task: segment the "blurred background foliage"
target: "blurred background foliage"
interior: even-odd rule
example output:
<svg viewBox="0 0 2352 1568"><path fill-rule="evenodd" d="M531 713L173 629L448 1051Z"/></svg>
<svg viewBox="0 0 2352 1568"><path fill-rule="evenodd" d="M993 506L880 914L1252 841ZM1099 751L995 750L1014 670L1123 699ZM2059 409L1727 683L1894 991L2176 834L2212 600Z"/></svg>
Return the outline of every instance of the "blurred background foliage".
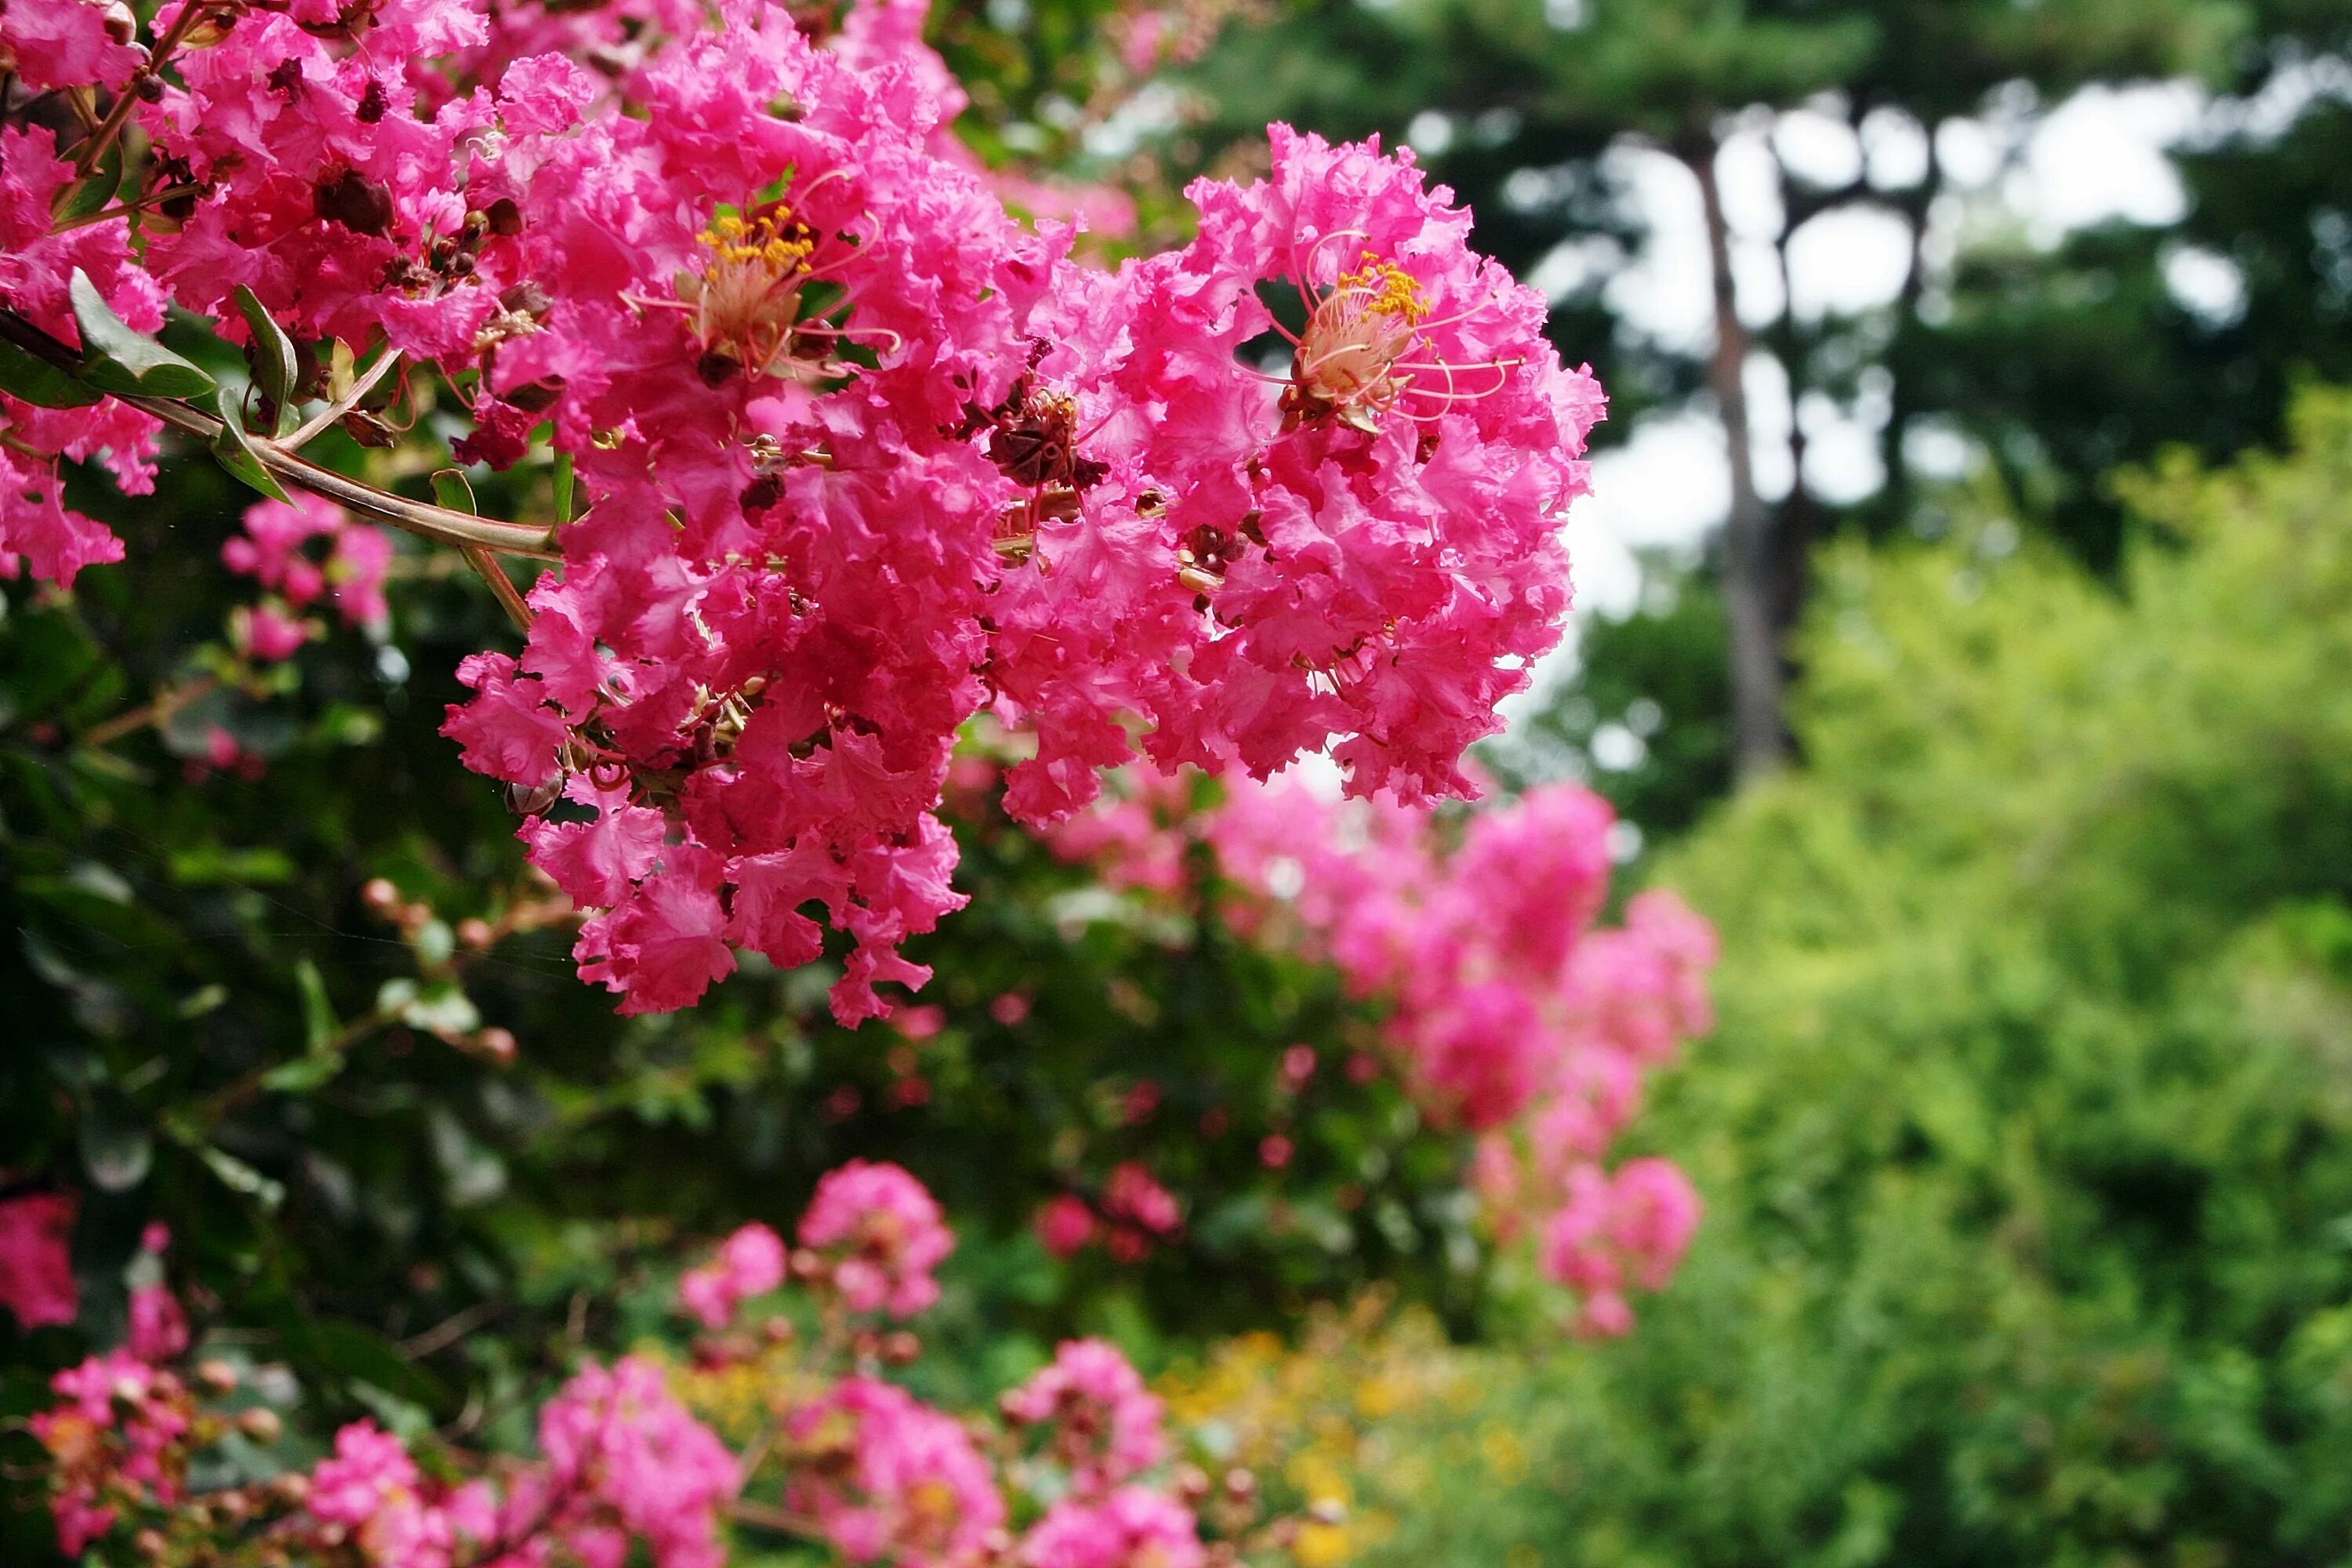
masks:
<svg viewBox="0 0 2352 1568"><path fill-rule="evenodd" d="M1789 758L1784 694L1818 540L1937 532L1951 522L1937 493L1953 479L1952 450L1996 476L2020 519L2102 574L2116 569L2128 517L2103 483L2112 469L2186 443L2210 458L2280 441L2297 382L2352 376L2352 204L2345 58L2352 11L2322 0L1301 0L1270 26L1236 30L1190 76L1213 110L1200 139L1248 139L1266 118L1406 142L1477 214L1477 241L1553 295L1555 340L1569 359L1591 361L1612 395L1604 447L1679 414L1729 432L1728 513L1701 558L1651 569L1700 572L1727 615L1724 682L1694 692L1682 636L1626 637L1583 666L1600 685L1557 691L1555 738L1599 775L1580 704L1614 721L1628 685L1653 685L1664 728L1691 726L1659 762L1682 778L1596 779L1653 837L1687 823L1690 799L1720 795L1735 773L1767 773ZM2102 220L2055 237L2030 232L2000 199L2004 183L2024 175L2031 134L2076 96L2161 80L2193 87L2205 109L2172 155L2184 200L2167 221ZM1895 285L1852 298L1807 287L1805 258L1852 244L1859 219L1900 235ZM1708 279L1717 302L1700 331L1660 331L1645 270L1664 262ZM1825 475L1816 447L1832 426L1876 447L1863 479ZM1661 233L1654 194L1664 185L1697 190L1701 228ZM1639 618L1688 615L1689 595L1662 591L1631 610ZM1960 153L1990 127L1990 169Z"/></svg>
<svg viewBox="0 0 2352 1568"><path fill-rule="evenodd" d="M1664 1086L1640 1131L1686 1164L1710 1206L1689 1264L1626 1342L1525 1353L1453 1352L1452 1379L1359 1444L1415 1456L1348 1472L1393 1529L1361 1554L1378 1563L1903 1564L2337 1563L2352 1543L2352 707L2340 675L2352 653L2352 397L2334 392L2299 403L2294 452L2202 473L2181 458L2120 488L2145 526L2109 582L2049 547L1979 530L1961 541L1829 552L1801 650L1808 672L1796 710L1806 770L1748 792L1664 855L1657 869L1722 924L1721 1027ZM1314 1403L1300 1399L1286 1452L1316 1451ZM1394 1331L1369 1330L1350 1354L1377 1356Z"/></svg>
<svg viewBox="0 0 2352 1568"><path fill-rule="evenodd" d="M1504 786L1583 775L1626 816L1636 878L1678 887L1723 932L1719 1032L1661 1085L1640 1135L1699 1182L1709 1213L1685 1271L1622 1344L1558 1344L1478 1263L1454 1144L1419 1127L1392 1089L1335 1070L1367 1026L1320 973L1255 951L1195 912L1137 914L975 805L961 814L971 908L917 954L941 971L914 1028L844 1036L823 1018L823 975L746 974L690 1016L625 1022L572 977L560 927L536 928L509 813L435 734L457 658L500 636L488 599L421 552L398 557L392 638L313 643L282 689L224 679L221 622L243 588L216 561L242 498L198 462L146 506L83 495L131 544L68 600L9 584L0 629L0 1152L10 1182L66 1178L82 1193L83 1325L0 1336L0 1416L30 1409L45 1372L111 1338L139 1225L167 1219L199 1319L236 1322L341 1415L394 1408L452 1425L650 1321L677 1248L747 1218L789 1221L816 1173L852 1152L900 1159L942 1193L963 1236L940 1329L981 1398L1073 1329L1110 1332L1152 1368L1184 1421L1328 1516L1298 1540L1302 1565L2321 1564L2352 1556L2352 400L2320 384L2352 380L2352 10L2330 0L1322 0L1172 11L1173 47L1129 48L1135 10L1094 0L943 5L934 32L974 92L965 133L992 165L1120 186L1139 220L1108 253L1177 235L1188 172L1247 169L1263 121L1405 139L1477 212L1477 241L1554 294L1554 338L1612 388L1611 444L1678 418L1732 432L1723 529L1643 561L1641 591L1599 613L1491 763ZM2002 127L2003 169L2070 97L2158 79L2195 84L2177 215L2036 233L1953 169L1954 127ZM1185 1229L1136 1266L1051 1258L1028 1232L1035 1206L1137 1159L1188 1196ZM1901 226L1910 259L1890 298L1804 302L1790 272L1808 229L1860 212ZM1661 335L1627 283L1674 242L1717 297L1704 331ZM1876 482L1832 486L1807 445L1835 421L1869 432ZM1664 168L1696 191L1700 227L1662 238L1641 195ZM47 1563L44 1521L0 1508L0 1562ZM1843 173L1801 153L1823 120L1862 150ZM1322 1065L1293 1093L1275 1062L1300 1039ZM1278 1173L1255 1154L1272 1131L1297 1144ZM215 765L215 726L254 761Z"/></svg>

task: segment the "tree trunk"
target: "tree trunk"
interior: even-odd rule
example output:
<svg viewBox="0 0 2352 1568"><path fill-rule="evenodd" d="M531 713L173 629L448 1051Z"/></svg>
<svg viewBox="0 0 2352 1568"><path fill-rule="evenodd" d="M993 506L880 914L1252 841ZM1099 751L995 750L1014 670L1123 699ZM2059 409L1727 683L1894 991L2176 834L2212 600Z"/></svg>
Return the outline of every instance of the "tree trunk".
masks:
<svg viewBox="0 0 2352 1568"><path fill-rule="evenodd" d="M1790 402L1788 446L1792 473L1791 489L1769 525L1768 617L1781 660L1783 680L1794 673L1787 656L1790 637L1801 619L1809 587L1810 555L1817 531L1817 510L1804 481L1808 441L1800 415L1809 362L1807 338L1794 312L1793 277L1790 261L1790 244L1800 225L1784 169L1776 153L1773 166L1780 185L1783 210L1790 215L1774 246L1784 301L1780 331L1768 341L1783 363Z"/></svg>
<svg viewBox="0 0 2352 1568"><path fill-rule="evenodd" d="M1771 518L1754 484L1749 410L1743 377L1751 341L1736 308L1728 233L1716 173L1717 143L1710 138L1675 150L1698 181L1705 209L1713 278L1716 339L1707 376L1720 412L1727 444L1731 500L1724 534L1723 590L1727 607L1735 771L1743 784L1770 774L1785 765L1790 752L1783 719L1783 675L1771 610Z"/></svg>

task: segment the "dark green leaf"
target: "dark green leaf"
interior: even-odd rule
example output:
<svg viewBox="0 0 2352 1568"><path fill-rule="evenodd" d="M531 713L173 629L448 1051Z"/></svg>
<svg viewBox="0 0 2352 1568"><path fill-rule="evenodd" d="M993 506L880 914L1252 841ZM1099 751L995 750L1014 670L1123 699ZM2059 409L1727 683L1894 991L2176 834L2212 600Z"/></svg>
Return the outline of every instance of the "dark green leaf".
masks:
<svg viewBox="0 0 2352 1568"><path fill-rule="evenodd" d="M64 186L52 202L53 220L62 225L90 216L105 209L120 189L124 169L122 144L119 139L110 146L95 170Z"/></svg>
<svg viewBox="0 0 2352 1568"><path fill-rule="evenodd" d="M299 361L295 344L247 286L238 285L235 290L236 303L251 333L253 344L252 363L256 384L272 402L276 409L275 434L281 437L290 433L298 425L296 392L299 375Z"/></svg>
<svg viewBox="0 0 2352 1568"><path fill-rule="evenodd" d="M206 372L150 338L132 330L112 311L85 272L76 268L68 290L88 361L81 376L88 384L104 392L186 399L208 395L216 384Z"/></svg>
<svg viewBox="0 0 2352 1568"><path fill-rule="evenodd" d="M254 442L243 426L237 397L231 389L222 388L217 400L223 428L214 443L214 453L222 467L248 486L273 499L290 502L290 496L265 464Z"/></svg>
<svg viewBox="0 0 2352 1568"><path fill-rule="evenodd" d="M4 340L0 340L0 389L26 403L47 408L67 408L85 406L98 402L102 395L85 385L74 376Z"/></svg>
<svg viewBox="0 0 2352 1568"><path fill-rule="evenodd" d="M329 1051L341 1030L327 992L324 980L316 963L307 957L297 961L296 974L301 999L307 1049L315 1055Z"/></svg>

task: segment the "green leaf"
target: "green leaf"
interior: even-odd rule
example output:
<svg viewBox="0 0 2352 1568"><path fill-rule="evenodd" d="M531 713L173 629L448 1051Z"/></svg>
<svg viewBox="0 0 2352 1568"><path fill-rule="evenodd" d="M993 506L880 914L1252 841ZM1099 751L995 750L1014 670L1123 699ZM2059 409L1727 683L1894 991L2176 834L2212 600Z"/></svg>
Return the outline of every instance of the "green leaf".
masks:
<svg viewBox="0 0 2352 1568"><path fill-rule="evenodd" d="M216 403L223 427L213 447L215 458L227 471L250 487L273 499L290 502L290 496L264 462L257 448L243 426L237 397L230 388L221 388Z"/></svg>
<svg viewBox="0 0 2352 1568"><path fill-rule="evenodd" d="M289 1358L374 1387L408 1402L446 1415L454 1410L454 1399L446 1384L404 1355L395 1344L358 1324L338 1320L289 1316L280 1326Z"/></svg>
<svg viewBox="0 0 2352 1568"><path fill-rule="evenodd" d="M329 1052L342 1030L331 1005L321 973L311 960L305 958L297 961L296 976L301 998L307 1049L314 1055Z"/></svg>
<svg viewBox="0 0 2352 1568"><path fill-rule="evenodd" d="M132 330L111 310L85 272L76 268L69 284L69 299L88 359L81 379L101 391L123 395L142 395L185 399L211 394L216 384L207 373L153 340Z"/></svg>
<svg viewBox="0 0 2352 1568"><path fill-rule="evenodd" d="M555 511L559 524L568 524L574 517L574 458L568 453L559 453L555 456L553 479Z"/></svg>
<svg viewBox="0 0 2352 1568"><path fill-rule="evenodd" d="M61 188L52 202L53 220L61 225L89 217L105 209L119 190L124 170L123 144L119 138L110 145L95 170Z"/></svg>
<svg viewBox="0 0 2352 1568"><path fill-rule="evenodd" d="M312 1092L332 1080L341 1070L345 1061L338 1052L295 1058L267 1071L258 1080L261 1088L270 1092L298 1094Z"/></svg>
<svg viewBox="0 0 2352 1568"><path fill-rule="evenodd" d="M103 395L83 384L77 377L0 338L0 390L28 404L46 408L68 408L86 406L98 402Z"/></svg>
<svg viewBox="0 0 2352 1568"><path fill-rule="evenodd" d="M454 468L446 468L433 473L430 478L436 503L445 509L478 516L477 502L469 482L461 470Z"/></svg>
<svg viewBox="0 0 2352 1568"><path fill-rule="evenodd" d="M283 1202L285 1192L283 1184L267 1176L246 1163L215 1146L205 1145L199 1150L200 1157L224 1184L245 1195L251 1196L266 1210L274 1212Z"/></svg>
<svg viewBox="0 0 2352 1568"><path fill-rule="evenodd" d="M234 291L235 301L252 335L255 382L276 406L275 434L282 437L291 432L298 424L295 393L299 378L299 358L295 344L247 286L238 285Z"/></svg>

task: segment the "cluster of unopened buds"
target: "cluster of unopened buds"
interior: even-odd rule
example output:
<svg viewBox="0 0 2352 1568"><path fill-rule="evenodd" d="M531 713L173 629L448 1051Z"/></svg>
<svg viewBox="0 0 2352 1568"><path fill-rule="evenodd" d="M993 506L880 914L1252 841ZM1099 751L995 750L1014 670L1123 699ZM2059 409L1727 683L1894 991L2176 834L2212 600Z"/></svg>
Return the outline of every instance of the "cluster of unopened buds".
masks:
<svg viewBox="0 0 2352 1568"><path fill-rule="evenodd" d="M957 907L954 842L936 815L959 727L984 710L1026 739L1006 805L1024 823L1049 824L1095 798L1100 770L1133 758L1264 776L1301 753L1328 751L1356 792L1421 800L1465 791L1459 758L1559 634L1569 589L1559 531L1601 395L1544 340L1544 301L1466 247L1470 219L1402 153L1273 130L1268 176L1194 184L1197 238L1109 271L1076 261L1067 223L1022 220L950 129L965 98L922 37L923 0L859 0L833 25L765 0L485 7L466 0L165 0L142 34L101 0L7 0L0 47L0 561L60 584L121 554L121 540L63 501L59 462L102 463L127 492L151 490L164 437L197 443L273 501L231 555L270 589L240 634L257 659L299 646L312 574L268 541L333 534L324 581L347 619L370 619L381 525L458 551L520 630L520 647L468 658L446 728L468 766L509 786L530 856L585 912L575 957L632 1012L685 1006L753 950L782 968L810 963L834 931L848 947L833 1005L845 1022L888 1011L876 985L927 978L898 949ZM520 521L478 517L466 468L488 466L547 509ZM199 365L155 339L168 317L187 333L207 319L231 344Z"/></svg>
<svg viewBox="0 0 2352 1568"><path fill-rule="evenodd" d="M1226 918L1265 942L1333 964L1354 996L1379 1007L1385 1056L1426 1117L1477 1137L1470 1173L1501 1240L1532 1231L1538 1266L1577 1295L1576 1327L1591 1334L1621 1334L1632 1325L1627 1291L1663 1286L1686 1249L1698 1219L1697 1197L1675 1166L1651 1157L1605 1168L1603 1159L1638 1110L1643 1079L1713 1023L1705 980L1717 954L1713 930L1670 892L1654 889L1630 900L1619 926L1598 925L1609 881L1611 809L1581 785L1548 785L1449 824L1423 804L1338 801L1294 778L1262 785L1230 781L1221 800L1198 809L1185 781L1129 780L1051 836L1057 853L1089 865L1107 884L1157 894L1179 890L1194 846L1205 844L1228 890ZM1071 1251L1089 1236L1090 1212L1066 1198L1048 1206L1037 1222L1049 1247ZM1314 1051L1286 1052L1277 1080L1289 1089L1316 1069ZM1289 1163L1290 1141L1277 1130L1261 1145L1261 1162L1276 1170ZM1347 1064L1351 1078L1381 1065L1359 1055Z"/></svg>
<svg viewBox="0 0 2352 1568"><path fill-rule="evenodd" d="M134 1310L131 1342L57 1375L54 1404L30 1423L50 1457L52 1509L64 1551L226 1568L553 1568L646 1559L656 1568L719 1568L731 1531L790 1535L828 1546L841 1561L936 1568L1211 1568L1283 1545L1297 1521L1267 1516L1246 1470L1218 1482L1178 1458L1159 1403L1118 1350L1097 1339L1064 1343L1050 1364L1002 1397L995 1420L962 1419L922 1403L882 1374L920 1357L920 1341L891 1321L919 1314L939 1294L933 1270L953 1243L929 1193L898 1166L854 1163L825 1177L790 1246L767 1226L747 1225L680 1278L677 1307L702 1332L681 1361L644 1353L583 1366L538 1413L536 1455L486 1456L395 1436L370 1419L343 1426L317 1462L262 1479L200 1485L209 1451L233 1436L245 1446L235 1469L247 1475L288 1436L283 1373L205 1352L160 1277L161 1237L132 1266L169 1310ZM47 1223L19 1232L0 1202L0 1259L40 1272L63 1268L64 1231Z"/></svg>
<svg viewBox="0 0 2352 1568"><path fill-rule="evenodd" d="M374 1014L353 1024L345 1033L395 1026L420 1029L465 1052L503 1066L514 1061L519 1049L515 1036L504 1027L482 1023L461 984L468 963L516 933L577 923L578 912L544 875L531 868L520 887L510 890L488 915L467 915L452 922L443 918L426 899L406 897L391 879L376 876L362 885L360 895L364 909L396 930L417 962L418 977L390 980L379 992Z"/></svg>

